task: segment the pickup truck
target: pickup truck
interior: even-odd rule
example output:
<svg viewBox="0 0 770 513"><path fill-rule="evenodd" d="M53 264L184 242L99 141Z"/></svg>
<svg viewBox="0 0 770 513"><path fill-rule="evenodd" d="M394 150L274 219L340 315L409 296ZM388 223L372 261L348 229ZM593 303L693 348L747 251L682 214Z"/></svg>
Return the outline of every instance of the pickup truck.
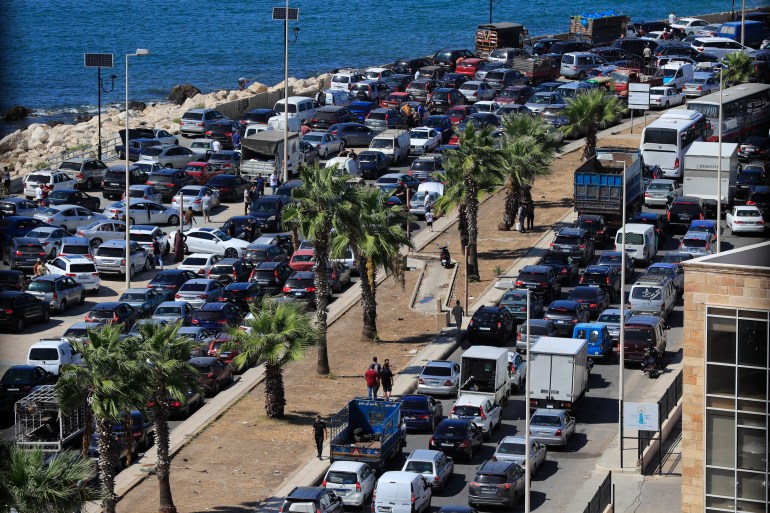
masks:
<svg viewBox="0 0 770 513"><path fill-rule="evenodd" d="M534 57L518 56L514 56L513 60L511 64L511 68L520 72L526 76L530 84L535 85L543 82L555 80L560 75L560 66L557 60L546 57L532 56Z"/></svg>
<svg viewBox="0 0 770 513"><path fill-rule="evenodd" d="M615 95L623 99L628 99L629 83L638 83L649 84L651 87L663 85L663 80L662 76L647 75L636 69L624 68L618 68L610 73L610 77L615 81Z"/></svg>
<svg viewBox="0 0 770 513"><path fill-rule="evenodd" d="M384 469L389 461L401 455L406 444L406 424L403 418L402 401L375 399L355 398L339 411L330 421L330 451L331 461L352 461L363 462L375 469Z"/></svg>
<svg viewBox="0 0 770 513"><path fill-rule="evenodd" d="M130 161L138 161L141 157L143 150L149 147L156 146L162 144L161 140L144 138L130 140L128 144L128 156ZM126 150L125 145L117 145L115 149L121 160L125 160L125 152Z"/></svg>
<svg viewBox="0 0 770 513"><path fill-rule="evenodd" d="M15 404L15 443L19 446L26 449L38 448L45 453L56 453L66 448L75 446L84 431L86 418L85 411L85 403L66 412L61 409L55 390L55 385L43 385L34 390Z"/></svg>

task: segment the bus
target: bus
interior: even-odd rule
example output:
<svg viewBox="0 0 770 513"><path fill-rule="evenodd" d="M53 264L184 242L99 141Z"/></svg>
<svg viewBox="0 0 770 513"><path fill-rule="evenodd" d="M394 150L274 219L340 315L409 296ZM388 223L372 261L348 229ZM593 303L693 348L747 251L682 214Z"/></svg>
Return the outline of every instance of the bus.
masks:
<svg viewBox="0 0 770 513"><path fill-rule="evenodd" d="M684 157L693 142L703 141L707 127L706 118L700 113L692 110L674 109L666 112L656 120L645 127L642 134L640 149L645 166L658 166L661 171L662 177L681 180L683 175Z"/></svg>
<svg viewBox="0 0 770 513"><path fill-rule="evenodd" d="M770 126L770 84L746 83L723 89L722 94L723 113L722 136L723 142L739 142L746 137ZM699 112L705 116L710 125L707 131L706 141L718 141L718 126L720 95L718 91L696 99L688 100L688 109Z"/></svg>

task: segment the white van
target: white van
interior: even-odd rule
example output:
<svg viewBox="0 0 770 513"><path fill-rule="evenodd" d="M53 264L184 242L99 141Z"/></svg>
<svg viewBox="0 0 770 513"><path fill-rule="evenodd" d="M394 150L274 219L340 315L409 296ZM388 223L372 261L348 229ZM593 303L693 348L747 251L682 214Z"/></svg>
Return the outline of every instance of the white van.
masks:
<svg viewBox="0 0 770 513"><path fill-rule="evenodd" d="M432 492L431 487L424 476L415 472L401 471L389 471L382 474L377 483L372 502L372 513L422 513L430 510Z"/></svg>
<svg viewBox="0 0 770 513"><path fill-rule="evenodd" d="M381 152L388 156L392 164L397 164L408 158L410 149L410 139L409 134L406 130L396 129L387 129L375 136L370 143L369 149Z"/></svg>
<svg viewBox="0 0 770 513"><path fill-rule="evenodd" d="M283 113L272 117L268 119L268 128L272 130L276 130L283 131L286 124L286 119ZM299 118L290 116L288 119L289 133L293 132L297 133L300 132L301 127L304 122Z"/></svg>
<svg viewBox="0 0 770 513"><path fill-rule="evenodd" d="M655 255L657 250L657 237L654 226L645 224L632 223L625 225L626 238L625 249L635 260L635 262L640 262L642 267L646 267L651 262ZM617 231L614 250L619 252L623 241L623 231L625 229L621 228Z"/></svg>
<svg viewBox="0 0 770 513"><path fill-rule="evenodd" d="M245 138L260 132L267 130L273 130L274 128L268 125L260 124L251 124L247 125L242 138Z"/></svg>
<svg viewBox="0 0 770 513"><path fill-rule="evenodd" d="M319 103L326 106L346 106L351 104L354 100L347 90L331 89L327 89L320 92L319 95L321 99Z"/></svg>
<svg viewBox="0 0 770 513"><path fill-rule="evenodd" d="M435 193L439 195L439 196L443 196L444 192L444 184L440 182L422 182L418 187L417 193L424 192Z"/></svg>
<svg viewBox="0 0 770 513"><path fill-rule="evenodd" d="M326 168L331 167L336 165L340 171L348 174L352 176L360 176L361 174L357 160L347 156L338 156L332 158L327 161L324 167Z"/></svg>
<svg viewBox="0 0 770 513"><path fill-rule="evenodd" d="M288 99L288 113L289 117L296 117L303 121L311 119L319 106L315 101L310 98L302 96L290 96ZM284 106L287 102L286 99L281 99L275 103L273 110L277 113L281 114L280 118L283 118Z"/></svg>
<svg viewBox="0 0 770 513"><path fill-rule="evenodd" d="M82 363L81 355L77 353L72 345L69 341L61 339L44 339L33 344L30 348L28 353L26 365L33 366L40 366L48 372L56 375L60 374L62 366L70 364L79 365Z"/></svg>
<svg viewBox="0 0 770 513"><path fill-rule="evenodd" d="M673 87L680 92L685 84L692 81L694 77L694 67L691 63L672 62L663 66L660 71L663 77L663 85Z"/></svg>

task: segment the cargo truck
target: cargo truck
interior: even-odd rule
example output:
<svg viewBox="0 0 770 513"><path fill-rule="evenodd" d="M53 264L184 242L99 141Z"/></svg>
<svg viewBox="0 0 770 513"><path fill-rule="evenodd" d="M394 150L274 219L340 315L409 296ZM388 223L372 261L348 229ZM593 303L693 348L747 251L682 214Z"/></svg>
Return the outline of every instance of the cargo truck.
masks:
<svg viewBox="0 0 770 513"><path fill-rule="evenodd" d="M583 339L552 337L543 336L530 349L530 367L527 382L530 394L530 406L537 408L550 408L572 410L583 398L587 390L591 364L587 354L588 341Z"/></svg>
<svg viewBox="0 0 770 513"><path fill-rule="evenodd" d="M707 207L715 212L718 191L717 180L719 143L697 141L692 143L684 158L683 195L701 198ZM739 166L738 157L739 144L733 143L722 143L721 182L721 203L724 208L730 208L733 204Z"/></svg>
<svg viewBox="0 0 770 513"><path fill-rule="evenodd" d="M613 13L603 16L599 16L584 14L570 17L569 38L591 42L594 45L598 46L610 44L622 35L624 38L627 31L628 17L622 14L618 15Z"/></svg>
<svg viewBox="0 0 770 513"><path fill-rule="evenodd" d="M267 178L275 172L282 177L284 165L284 130L264 130L241 140L241 174L245 179L255 181L260 174ZM290 176L298 174L298 167L304 160L300 145L300 139L299 134L290 132L288 136L288 171Z"/></svg>
<svg viewBox="0 0 770 513"><path fill-rule="evenodd" d="M662 85L663 81L662 76L657 76L644 74L641 70L637 69L623 68L619 68L612 71L609 75L614 81L615 95L625 101L627 99L629 91L629 84L647 84L651 87Z"/></svg>
<svg viewBox="0 0 770 513"><path fill-rule="evenodd" d="M643 163L638 149L618 147L596 148L596 155L590 158L574 172L574 193L575 211L580 215L602 215L609 226L616 229L623 225L623 179L625 162L625 174L626 190L625 201L627 219L641 210L643 199Z"/></svg>
<svg viewBox="0 0 770 513"><path fill-rule="evenodd" d="M38 448L46 453L55 453L73 445L79 440L84 431L86 419L85 404L70 411L63 411L60 406L56 394L54 385L43 385L34 390L30 394L16 402L14 407L15 417L15 443L22 448Z"/></svg>
<svg viewBox="0 0 770 513"><path fill-rule="evenodd" d="M388 462L401 454L406 444L406 424L403 418L401 401L377 399L355 398L339 411L330 421L330 461L355 461L365 463L375 469L384 469Z"/></svg>
<svg viewBox="0 0 770 513"><path fill-rule="evenodd" d="M493 402L500 404L506 403L510 395L510 375L508 371L508 349L489 346L472 346L461 355L460 368L460 382L458 396L464 392L470 392L487 394L493 398Z"/></svg>
<svg viewBox="0 0 770 513"><path fill-rule="evenodd" d="M494 23L479 25L476 32L475 39L475 52L478 57L486 58L493 50L499 48L521 48L527 33L526 29L522 24L507 22Z"/></svg>

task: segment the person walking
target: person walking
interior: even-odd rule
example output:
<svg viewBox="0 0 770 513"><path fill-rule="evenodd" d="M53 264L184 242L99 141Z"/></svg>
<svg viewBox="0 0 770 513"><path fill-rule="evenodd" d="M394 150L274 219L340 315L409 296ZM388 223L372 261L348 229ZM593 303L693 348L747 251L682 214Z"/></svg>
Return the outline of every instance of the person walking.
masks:
<svg viewBox="0 0 770 513"><path fill-rule="evenodd" d="M300 133L301 137L303 137L312 130L311 129L311 128L308 121L306 120L305 120L302 125L300 129Z"/></svg>
<svg viewBox="0 0 770 513"><path fill-rule="evenodd" d="M233 132L232 138L232 142L233 150L236 150L240 148L240 144L241 136L240 132L236 130L236 131Z"/></svg>
<svg viewBox="0 0 770 513"><path fill-rule="evenodd" d="M432 207L432 205L431 196L429 192L425 192L424 200L423 204L425 211L426 212L430 212Z"/></svg>
<svg viewBox="0 0 770 513"><path fill-rule="evenodd" d="M210 194L211 193L207 192L201 200L201 205L204 221L205 222L211 222L210 216L212 199Z"/></svg>
<svg viewBox="0 0 770 513"><path fill-rule="evenodd" d="M154 239L152 248L153 248L154 263L155 267L159 267L162 271L164 268L163 258L160 245L158 241Z"/></svg>
<svg viewBox="0 0 770 513"><path fill-rule="evenodd" d="M5 166L4 169L3 181L4 193L6 195L10 195L11 191L10 189L11 187L11 175L8 166Z"/></svg>
<svg viewBox="0 0 770 513"><path fill-rule="evenodd" d="M254 187L246 187L243 194L244 208L244 215L249 215L249 210L254 199Z"/></svg>
<svg viewBox="0 0 770 513"><path fill-rule="evenodd" d="M312 426L313 433L316 446L317 450L317 456L319 460L322 460L322 454L324 438L328 435L327 426L325 422L322 419L320 414L317 414L314 422Z"/></svg>
<svg viewBox="0 0 770 513"><path fill-rule="evenodd" d="M651 62L652 55L652 51L648 42L643 50L643 56L644 62L646 66L650 66Z"/></svg>
<svg viewBox="0 0 770 513"><path fill-rule="evenodd" d="M35 189L35 201L39 207L44 205L43 204L43 190L41 184L38 183Z"/></svg>
<svg viewBox="0 0 770 513"><path fill-rule="evenodd" d="M275 195L278 185L278 177L276 172L275 171L270 175L270 180L271 194Z"/></svg>
<svg viewBox="0 0 770 513"><path fill-rule="evenodd" d="M265 180L261 173L260 175L259 173L256 183L255 189L253 191L255 196L255 200L262 196L264 196Z"/></svg>
<svg viewBox="0 0 770 513"><path fill-rule="evenodd" d="M179 263L184 260L185 244L186 237L181 230L177 230L174 239L174 262Z"/></svg>
<svg viewBox="0 0 770 513"><path fill-rule="evenodd" d="M520 204L518 210L518 219L519 231L522 233L526 233L526 225L525 227L526 217L525 208L524 204Z"/></svg>
<svg viewBox="0 0 770 513"><path fill-rule="evenodd" d="M257 228L254 219L250 218L244 227L244 237L247 242L251 243L256 239L257 235L256 236Z"/></svg>
<svg viewBox="0 0 770 513"><path fill-rule="evenodd" d="M379 388L378 373L375 369L375 364L371 363L369 368L364 375L368 391L368 399L377 399L377 392Z"/></svg>
<svg viewBox="0 0 770 513"><path fill-rule="evenodd" d="M195 221L194 217L194 213L191 205L184 213L183 225L184 231L188 231L193 228L191 227Z"/></svg>
<svg viewBox="0 0 770 513"><path fill-rule="evenodd" d="M392 391L393 381L393 374L392 370L390 366L389 359L385 359L382 370L379 375L381 384L383 391L383 395L385 400L389 400Z"/></svg>
<svg viewBox="0 0 770 513"><path fill-rule="evenodd" d="M43 276L47 274L48 274L48 270L45 264L43 263L41 258L37 258L35 265L33 267L33 273L35 277Z"/></svg>
<svg viewBox="0 0 770 513"><path fill-rule="evenodd" d="M527 205L526 219L527 221L527 230L534 230L534 213L535 207L534 202L530 201Z"/></svg>
<svg viewBox="0 0 770 513"><path fill-rule="evenodd" d="M458 332L460 331L462 324L462 319L465 313L463 308L460 303L460 300L458 299L455 304L451 311L451 313L455 321Z"/></svg>
<svg viewBox="0 0 770 513"><path fill-rule="evenodd" d="M212 143L211 148L212 146L212 150L214 153L218 153L221 151L222 147L220 142L219 141L215 139Z"/></svg>
<svg viewBox="0 0 770 513"><path fill-rule="evenodd" d="M433 228L434 214L429 210L428 209L425 213L425 218L426 224L429 230L429 232L433 232Z"/></svg>

